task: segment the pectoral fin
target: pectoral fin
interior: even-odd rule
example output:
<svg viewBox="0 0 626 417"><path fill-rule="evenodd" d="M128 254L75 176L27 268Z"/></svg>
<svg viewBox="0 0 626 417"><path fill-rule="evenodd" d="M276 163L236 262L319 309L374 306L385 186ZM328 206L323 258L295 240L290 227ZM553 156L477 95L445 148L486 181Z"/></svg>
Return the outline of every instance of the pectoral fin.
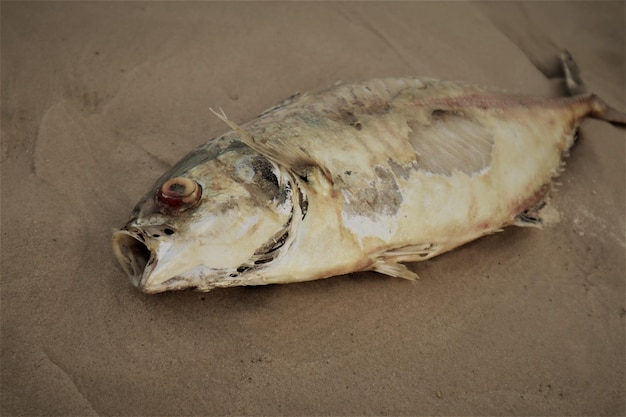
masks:
<svg viewBox="0 0 626 417"><path fill-rule="evenodd" d="M389 276L402 278L411 280L415 280L419 279L418 274L408 269L405 265L399 262L414 262L428 259L438 254L442 251L441 245L430 243L425 244L421 244L405 246L380 253L370 269Z"/></svg>
<svg viewBox="0 0 626 417"><path fill-rule="evenodd" d="M373 265L371 269L372 270L382 274L394 277L402 278L410 280L416 280L420 277L414 272L409 270L406 265L391 261L387 261L382 259L378 259Z"/></svg>

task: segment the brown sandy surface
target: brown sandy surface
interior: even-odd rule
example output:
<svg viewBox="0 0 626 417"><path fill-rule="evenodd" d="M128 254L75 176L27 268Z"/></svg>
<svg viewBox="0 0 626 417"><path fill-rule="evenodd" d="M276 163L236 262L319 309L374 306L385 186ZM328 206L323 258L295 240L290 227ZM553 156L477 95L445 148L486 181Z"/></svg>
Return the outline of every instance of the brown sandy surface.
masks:
<svg viewBox="0 0 626 417"><path fill-rule="evenodd" d="M1 415L333 414L624 415L624 355L624 221L625 165L624 130L596 120L585 121L553 205L561 220L544 230L509 229L412 268L423 277L416 283L365 273L301 284L220 290L209 293L183 292L149 296L135 291L111 255L110 237L154 180L188 151L226 129L208 110L220 106L236 121L245 121L296 91L315 91L336 82L412 74L462 80L528 94L557 94L562 90L556 58L559 49L571 50L589 87L617 108L625 108L624 2L472 3L181 3L1 2L2 138Z"/></svg>

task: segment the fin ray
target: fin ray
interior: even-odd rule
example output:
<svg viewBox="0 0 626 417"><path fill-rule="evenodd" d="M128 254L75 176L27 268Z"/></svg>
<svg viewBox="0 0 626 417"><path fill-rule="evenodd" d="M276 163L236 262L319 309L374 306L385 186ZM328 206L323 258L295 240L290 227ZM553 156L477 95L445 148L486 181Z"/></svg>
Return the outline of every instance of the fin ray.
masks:
<svg viewBox="0 0 626 417"><path fill-rule="evenodd" d="M437 244L428 243L426 244L410 245L382 252L378 255L376 260L370 269L385 275L402 278L410 280L415 280L419 279L418 274L408 269L402 262L413 262L427 259L432 257L439 253L441 246Z"/></svg>
<svg viewBox="0 0 626 417"><path fill-rule="evenodd" d="M410 245L389 250L382 253L380 257L386 260L392 260L395 262L413 262L427 259L436 255L441 249L441 245L430 243L422 244Z"/></svg>
<svg viewBox="0 0 626 417"><path fill-rule="evenodd" d="M414 281L419 279L418 274L414 272L409 270L406 265L391 261L389 261L382 259L378 259L374 264L371 269L376 272L386 275L405 279Z"/></svg>

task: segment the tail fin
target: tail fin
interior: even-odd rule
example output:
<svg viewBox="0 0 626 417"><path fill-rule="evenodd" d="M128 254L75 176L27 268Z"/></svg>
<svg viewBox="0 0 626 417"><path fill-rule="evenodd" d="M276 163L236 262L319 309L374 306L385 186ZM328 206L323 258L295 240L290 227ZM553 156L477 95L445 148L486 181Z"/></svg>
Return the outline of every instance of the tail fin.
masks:
<svg viewBox="0 0 626 417"><path fill-rule="evenodd" d="M587 90L585 85L581 78L579 69L570 53L564 49L559 55L563 69L567 89L570 96L577 96L587 94ZM593 109L591 115L592 117L610 122L614 124L626 125L626 114L608 105L601 99L595 95L591 95Z"/></svg>

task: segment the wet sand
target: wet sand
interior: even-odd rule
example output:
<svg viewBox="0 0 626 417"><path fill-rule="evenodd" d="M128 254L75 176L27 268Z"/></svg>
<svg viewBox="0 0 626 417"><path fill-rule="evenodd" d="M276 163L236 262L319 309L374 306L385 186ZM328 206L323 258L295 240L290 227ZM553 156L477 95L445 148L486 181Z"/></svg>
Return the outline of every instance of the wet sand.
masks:
<svg viewBox="0 0 626 417"><path fill-rule="evenodd" d="M243 123L296 91L317 91L336 82L411 75L461 80L527 94L556 95L563 91L556 55L567 48L576 59L588 88L617 108L625 108L625 27L623 2L473 3L284 3L2 2L1 305L1 415L28 415L624 415L625 131L595 119L585 121L551 205L559 220L543 230L510 228L427 262L409 266L423 278L415 283L367 272L301 284L145 296L132 287L111 253L110 234L125 222L133 206L159 175L193 148L226 130L208 108L222 107L233 120Z"/></svg>

